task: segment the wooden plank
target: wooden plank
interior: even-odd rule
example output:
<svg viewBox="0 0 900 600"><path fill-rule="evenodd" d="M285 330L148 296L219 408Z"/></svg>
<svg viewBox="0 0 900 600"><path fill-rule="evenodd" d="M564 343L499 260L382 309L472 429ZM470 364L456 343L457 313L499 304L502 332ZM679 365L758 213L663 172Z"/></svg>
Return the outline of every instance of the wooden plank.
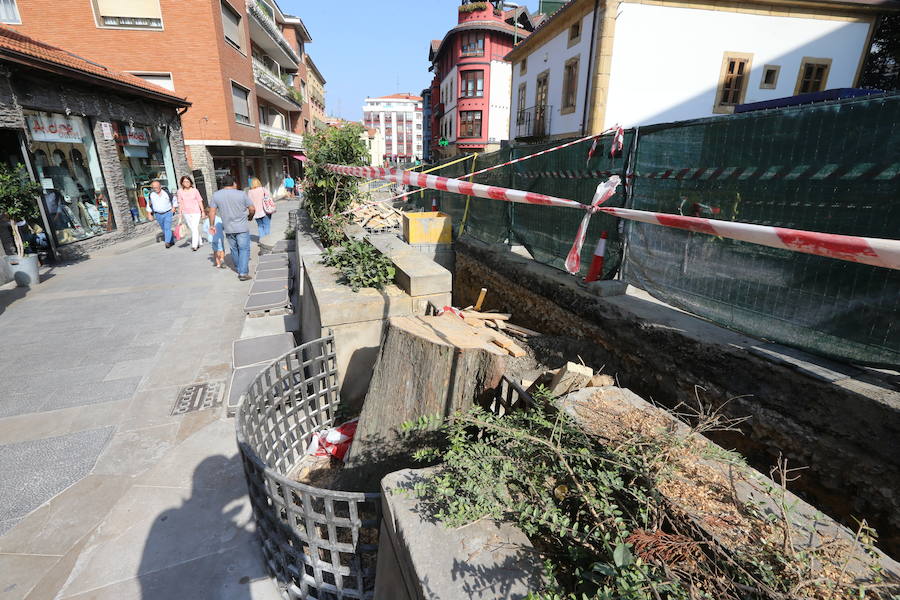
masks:
<svg viewBox="0 0 900 600"><path fill-rule="evenodd" d="M481 288L478 298L474 306L474 311L480 311L484 301L487 292L487 288Z"/></svg>
<svg viewBox="0 0 900 600"><path fill-rule="evenodd" d="M462 311L463 317L466 318L474 318L486 320L490 319L495 320L501 320L505 321L511 319L511 314L507 313L493 313L473 311Z"/></svg>

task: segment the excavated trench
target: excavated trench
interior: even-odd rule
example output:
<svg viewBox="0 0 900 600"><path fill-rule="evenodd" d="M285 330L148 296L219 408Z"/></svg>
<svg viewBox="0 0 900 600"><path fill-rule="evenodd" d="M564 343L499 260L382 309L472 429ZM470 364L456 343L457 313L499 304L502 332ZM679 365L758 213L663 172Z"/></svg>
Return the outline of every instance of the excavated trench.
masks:
<svg viewBox="0 0 900 600"><path fill-rule="evenodd" d="M453 293L454 305L466 306L484 286L489 290L485 307L513 313L513 322L546 334L529 342L539 362L553 368L577 357L593 368L615 377L619 385L675 412L684 413L702 407L721 411L727 418L744 419L739 432L713 432L708 436L719 445L739 451L755 469L767 474L782 454L791 466L803 469L789 489L853 530L863 518L880 533L879 547L895 559L900 555L900 453L896 452L900 431L900 392L875 379L822 377L791 364L775 361L752 350L762 342L721 328L638 295L597 298L566 274L498 248L465 239L457 242Z"/></svg>

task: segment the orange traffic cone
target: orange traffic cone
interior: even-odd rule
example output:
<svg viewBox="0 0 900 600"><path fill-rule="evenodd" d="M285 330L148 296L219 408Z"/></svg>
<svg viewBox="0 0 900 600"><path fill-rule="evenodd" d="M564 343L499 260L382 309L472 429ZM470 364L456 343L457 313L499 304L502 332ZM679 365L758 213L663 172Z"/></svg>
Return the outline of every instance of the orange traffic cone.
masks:
<svg viewBox="0 0 900 600"><path fill-rule="evenodd" d="M435 212L438 212L439 208L438 210L437 196L433 194L432 199L431 206L431 210Z"/></svg>
<svg viewBox="0 0 900 600"><path fill-rule="evenodd" d="M604 231L601 234L593 256L589 272L585 279L585 282L590 282L598 280L602 275L606 243L608 236L608 232Z"/></svg>

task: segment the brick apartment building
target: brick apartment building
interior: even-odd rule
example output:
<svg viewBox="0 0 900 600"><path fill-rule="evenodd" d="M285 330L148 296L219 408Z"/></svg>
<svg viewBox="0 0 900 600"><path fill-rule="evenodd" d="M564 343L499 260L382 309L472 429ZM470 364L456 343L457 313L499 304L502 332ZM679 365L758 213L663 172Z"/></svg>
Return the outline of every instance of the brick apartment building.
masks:
<svg viewBox="0 0 900 600"><path fill-rule="evenodd" d="M0 20L12 29L169 89L193 104L182 119L190 166L200 189L208 195L217 188L217 178L230 172L246 186L250 177L258 177L276 194L282 189L283 173L301 174L304 144L303 135L311 129L311 110L305 93L307 74L305 46L312 39L300 18L283 14L275 0L4 0L0 8Z"/></svg>
<svg viewBox="0 0 900 600"><path fill-rule="evenodd" d="M539 14L531 16L525 7L503 10L503 1L473 2L466 0L458 8L458 24L447 32L442 40L432 40L429 52L430 70L434 72L430 95L431 109L430 139L432 159L438 159L471 152L487 152L498 149L501 141L508 138L512 73L510 63L504 58L517 42L528 36L545 16ZM437 144L442 137L449 143L444 146Z"/></svg>

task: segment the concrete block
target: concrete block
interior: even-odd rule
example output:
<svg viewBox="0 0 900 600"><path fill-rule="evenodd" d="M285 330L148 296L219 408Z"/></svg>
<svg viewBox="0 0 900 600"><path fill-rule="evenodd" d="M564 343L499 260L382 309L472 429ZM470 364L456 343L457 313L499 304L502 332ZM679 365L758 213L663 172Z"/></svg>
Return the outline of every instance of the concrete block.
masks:
<svg viewBox="0 0 900 600"><path fill-rule="evenodd" d="M282 267L268 268L264 265L260 265L257 269L255 277L256 281L270 280L274 279L286 281L289 279L290 275L289 267L285 266Z"/></svg>
<svg viewBox="0 0 900 600"><path fill-rule="evenodd" d="M335 269L321 264L319 257L305 257L303 263L306 279L303 289L304 293L302 303L309 301L317 304L321 320L321 328L356 322L361 322L377 319L385 319L392 316L406 316L411 314L411 304L409 295L395 285L390 285L379 291L369 288L362 289L358 292L353 292L349 286L339 283L340 273Z"/></svg>
<svg viewBox="0 0 900 600"><path fill-rule="evenodd" d="M619 280L602 280L588 283L587 287L590 292L601 297L619 296L625 294L627 287L627 283Z"/></svg>
<svg viewBox="0 0 900 600"><path fill-rule="evenodd" d="M434 294L412 297L412 310L414 315L426 315L429 302L440 309L444 306L448 306L452 304L452 293L448 292L444 293Z"/></svg>
<svg viewBox="0 0 900 600"><path fill-rule="evenodd" d="M289 297L287 289L283 289L275 291L256 293L248 295L244 308L245 312L249 313L289 307L290 303Z"/></svg>
<svg viewBox="0 0 900 600"><path fill-rule="evenodd" d="M395 281L399 287L412 296L418 296L452 291L452 276L449 270L434 262L424 253L419 252L399 238L390 234L377 234L369 237L370 243L386 256L392 260L397 270Z"/></svg>
<svg viewBox="0 0 900 600"><path fill-rule="evenodd" d="M447 269L436 263L424 255L413 251L407 251L402 253L396 253L390 257L396 268L395 281L399 287L412 296L419 296L449 292L452 290L452 275Z"/></svg>
<svg viewBox="0 0 900 600"><path fill-rule="evenodd" d="M433 600L480 599L522 599L540 587L542 568L539 558L525 534L514 526L483 519L460 528L450 529L429 517L423 503L407 490L428 475L429 469L417 470L406 469L388 475L382 481L383 526L379 542L375 595L377 600L417 600L425 597Z"/></svg>
<svg viewBox="0 0 900 600"><path fill-rule="evenodd" d="M239 339L245 339L291 332L299 331L300 327L300 319L299 314L292 314L288 315L267 316L259 317L246 317L244 323Z"/></svg>
<svg viewBox="0 0 900 600"><path fill-rule="evenodd" d="M268 365L254 365L235 369L232 374L229 387L229 392L226 404L226 414L230 417L234 416L241 396L245 393L255 377L265 369Z"/></svg>
<svg viewBox="0 0 900 600"><path fill-rule="evenodd" d="M275 279L271 280L255 281L251 287L249 295L286 290L289 288L289 280L284 280Z"/></svg>
<svg viewBox="0 0 900 600"><path fill-rule="evenodd" d="M263 364L267 365L279 357L296 347L293 335L288 333L278 334L233 341L233 367L238 368L251 365Z"/></svg>

